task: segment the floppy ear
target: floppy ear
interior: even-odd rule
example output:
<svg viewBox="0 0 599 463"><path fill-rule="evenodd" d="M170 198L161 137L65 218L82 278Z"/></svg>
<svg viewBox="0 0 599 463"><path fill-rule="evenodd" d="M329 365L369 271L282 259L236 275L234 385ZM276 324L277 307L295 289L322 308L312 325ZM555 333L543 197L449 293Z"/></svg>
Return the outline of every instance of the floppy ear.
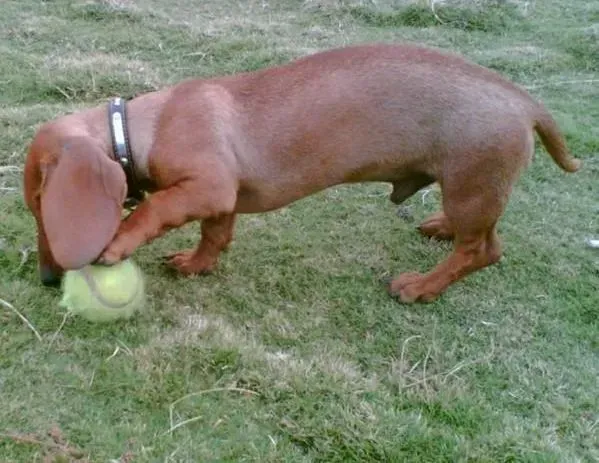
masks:
<svg viewBox="0 0 599 463"><path fill-rule="evenodd" d="M62 149L56 163L44 166L42 172L41 213L44 231L53 257L57 264L66 270L79 268L95 261L114 236L121 220L122 204L126 195L126 177L120 166L86 137L68 139Z"/></svg>

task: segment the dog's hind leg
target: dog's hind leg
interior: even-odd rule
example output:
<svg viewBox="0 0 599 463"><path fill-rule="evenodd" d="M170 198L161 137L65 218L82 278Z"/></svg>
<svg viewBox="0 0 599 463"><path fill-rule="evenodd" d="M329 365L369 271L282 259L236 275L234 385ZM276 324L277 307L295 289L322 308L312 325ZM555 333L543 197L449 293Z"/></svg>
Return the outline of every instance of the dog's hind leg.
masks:
<svg viewBox="0 0 599 463"><path fill-rule="evenodd" d="M454 237L454 249L450 256L427 273L404 273L390 282L389 291L393 296L398 296L403 302L428 301L434 300L452 284L477 270L497 262L501 256L501 246L496 231L496 224L503 213L514 183L522 168L526 164L530 149L527 135L518 138L518 133L514 131L514 137L509 142L492 149L488 149L478 155L474 153L461 159L470 159L470 164L457 166L453 172L451 166L444 171L442 182L443 206L444 215L437 214L434 225L429 227L429 231L453 233Z"/></svg>
<svg viewBox="0 0 599 463"><path fill-rule="evenodd" d="M422 274L413 272L403 274L391 281L389 291L394 296L399 296L402 302L431 301L437 297L453 283L473 272L496 262L501 258L501 246L495 230L496 223L502 211L502 205L500 201L496 201L497 197L490 195L484 197L454 198L449 195L444 202L447 219L455 233L455 239L454 250L451 255L428 273Z"/></svg>

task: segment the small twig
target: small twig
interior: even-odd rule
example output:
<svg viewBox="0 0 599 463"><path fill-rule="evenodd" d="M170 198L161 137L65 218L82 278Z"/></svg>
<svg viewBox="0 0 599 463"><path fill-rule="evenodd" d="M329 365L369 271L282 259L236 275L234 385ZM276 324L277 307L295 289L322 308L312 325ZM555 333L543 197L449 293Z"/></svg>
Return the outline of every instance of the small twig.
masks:
<svg viewBox="0 0 599 463"><path fill-rule="evenodd" d="M118 339L117 340L117 341L120 345L125 351L128 355L133 355L133 353L129 347L122 341Z"/></svg>
<svg viewBox="0 0 599 463"><path fill-rule="evenodd" d="M220 418L213 424L212 428L215 429L221 424L225 421L221 418Z"/></svg>
<svg viewBox="0 0 599 463"><path fill-rule="evenodd" d="M114 350L112 354L105 359L100 362L97 368L93 371L90 379L88 383L88 388L91 388L95 379L95 375L98 370L102 365L102 364L106 363L115 357L116 357L119 352L124 351L130 355L132 354L131 350L123 343L117 340L120 343L125 347L122 348L118 345L116 345Z"/></svg>
<svg viewBox="0 0 599 463"><path fill-rule="evenodd" d="M483 324L485 326L495 326L499 325L497 323L484 321L481 320L481 324Z"/></svg>
<svg viewBox="0 0 599 463"><path fill-rule="evenodd" d="M455 367L447 372L443 375L446 378L442 381L444 382L447 377L455 375L455 374L466 366L470 363L466 362L459 362ZM475 364L472 362L472 363L469 364Z"/></svg>
<svg viewBox="0 0 599 463"><path fill-rule="evenodd" d="M199 420L203 417L200 415L180 422L173 426L167 431L163 433L163 435L172 433L175 430L181 427Z"/></svg>
<svg viewBox="0 0 599 463"><path fill-rule="evenodd" d="M408 371L408 375L411 375L417 368L420 365L421 361L422 360L417 360L419 361L415 362L411 369Z"/></svg>
<svg viewBox="0 0 599 463"><path fill-rule="evenodd" d="M88 388L91 388L93 384L95 377L96 371L95 369L92 373L90 380L88 384Z"/></svg>
<svg viewBox="0 0 599 463"><path fill-rule="evenodd" d="M444 22L438 15L435 9L435 5L437 0L430 0L430 7L433 14L435 18L440 24L444 24Z"/></svg>
<svg viewBox="0 0 599 463"><path fill-rule="evenodd" d="M24 266L27 261L28 260L31 249L30 247L26 247L22 249L21 250L21 261L17 269L16 270L17 272Z"/></svg>
<svg viewBox="0 0 599 463"><path fill-rule="evenodd" d="M425 379L421 379L413 382L402 387L401 389L409 389L413 387L435 378L442 376L443 376L443 373L440 373L432 375Z"/></svg>
<svg viewBox="0 0 599 463"><path fill-rule="evenodd" d="M202 59L206 57L207 55L207 53L203 52L191 52L193 53L188 53L181 56L186 57L200 56Z"/></svg>
<svg viewBox="0 0 599 463"><path fill-rule="evenodd" d="M107 362L116 356L119 352L121 350L119 346L117 345L115 349L111 355L103 361Z"/></svg>
<svg viewBox="0 0 599 463"><path fill-rule="evenodd" d="M11 310L30 328L33 332L39 341L42 342L42 338L41 336L34 326L30 323L28 319L21 314L13 305L2 299L0 299L0 304L4 305L7 308Z"/></svg>
<svg viewBox="0 0 599 463"><path fill-rule="evenodd" d="M60 92L67 100L71 100L72 98L73 97L64 91L64 90L57 86L54 86L54 88Z"/></svg>
<svg viewBox="0 0 599 463"><path fill-rule="evenodd" d="M491 352L487 355L483 357L467 362L458 362L454 367L447 371L431 375L429 377L418 380L411 383L402 387L402 389L408 389L431 380L432 379L442 377L446 378L454 375L459 371L467 366L478 364L492 357L494 353L495 348L494 343L491 343Z"/></svg>
<svg viewBox="0 0 599 463"><path fill-rule="evenodd" d="M433 188L427 188L429 189L425 189L422 191L421 200L423 205L425 204L426 198L433 190Z"/></svg>
<svg viewBox="0 0 599 463"><path fill-rule="evenodd" d="M174 423L173 416L174 408L176 404L187 399L191 397L203 395L208 393L217 392L226 392L230 391L235 392L245 393L253 395L260 395L256 392L248 389L232 387L223 387L221 388L214 388L196 392L188 394L178 399L170 404L169 409L169 414L170 426L171 430L176 429Z"/></svg>
<svg viewBox="0 0 599 463"><path fill-rule="evenodd" d="M423 336L419 335L414 335L405 339L403 343L402 342L402 347L400 355L400 367L403 368L405 351L407 347L407 344L413 339L420 338Z"/></svg>
<svg viewBox="0 0 599 463"><path fill-rule="evenodd" d="M437 323L435 318L435 322L433 326L432 339L423 363L422 376L424 387L428 394L428 387L426 373L427 364L429 359L430 359L431 353L435 344Z"/></svg>
<svg viewBox="0 0 599 463"><path fill-rule="evenodd" d="M72 312L66 312L60 325L56 332L53 335L48 346L48 348L50 348L58 335L63 328L68 318L71 316Z"/></svg>
<svg viewBox="0 0 599 463"><path fill-rule="evenodd" d="M424 385L425 390L428 392L428 387L427 383L426 370L427 365L432 349L432 344L428 349L423 363L422 376L422 382Z"/></svg>

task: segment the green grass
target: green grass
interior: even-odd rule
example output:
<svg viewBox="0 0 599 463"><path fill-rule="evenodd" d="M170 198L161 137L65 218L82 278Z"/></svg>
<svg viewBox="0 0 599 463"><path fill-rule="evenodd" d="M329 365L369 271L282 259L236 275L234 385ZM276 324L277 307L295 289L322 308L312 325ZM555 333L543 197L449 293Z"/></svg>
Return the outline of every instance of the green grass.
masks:
<svg viewBox="0 0 599 463"><path fill-rule="evenodd" d="M599 460L599 253L584 246L584 238L599 235L597 192L599 165L598 35L599 7L596 1L476 2L477 6L437 2L435 18L427 2L310 0L234 1L227 0L54 1L4 0L0 7L0 296L18 310L39 330L42 341L10 310L0 305L0 462L68 461L67 446L81 451L80 461L177 461L343 462L352 461L587 462ZM544 101L562 127L572 152L585 161L582 172L564 175L539 145L534 163L518 183L500 227L506 255L501 262L452 286L438 301L428 305L401 305L387 296L381 281L406 270L428 270L448 254L450 246L421 239L413 227L440 206L438 192L419 193L408 201L409 218L397 217L386 185L354 185L331 189L269 214L240 217L234 244L213 276L180 279L164 269L159 258L168 251L194 245L199 237L199 225L188 225L138 251L134 257L148 278L147 310L131 321L99 326L72 317L61 328L60 292L40 286L36 269L35 226L22 201L22 168L26 146L41 122L119 95L127 97L195 76L210 76L261 68L315 51L348 43L413 40L455 50L514 79ZM4 437L8 434L49 442L48 432L56 426L62 432L61 448Z"/></svg>
<svg viewBox="0 0 599 463"><path fill-rule="evenodd" d="M428 4L419 3L409 4L403 8L381 11L363 5L349 7L348 12L356 20L368 26L397 28L398 27L408 27L423 28L441 25L445 27L455 28L470 32L477 31L492 33L504 32L516 26L522 26L526 25L514 4L505 2L488 2L478 7L469 7L446 5L441 5L434 9Z"/></svg>

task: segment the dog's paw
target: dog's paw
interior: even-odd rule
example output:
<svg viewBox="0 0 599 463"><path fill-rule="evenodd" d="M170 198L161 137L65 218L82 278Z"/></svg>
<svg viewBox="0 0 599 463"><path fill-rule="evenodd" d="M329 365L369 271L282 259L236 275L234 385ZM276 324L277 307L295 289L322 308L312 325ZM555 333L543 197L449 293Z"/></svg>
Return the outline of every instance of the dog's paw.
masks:
<svg viewBox="0 0 599 463"><path fill-rule="evenodd" d="M100 256L95 263L101 265L109 266L114 265L128 257L123 251L114 247L110 246Z"/></svg>
<svg viewBox="0 0 599 463"><path fill-rule="evenodd" d="M423 302L430 302L437 298L438 293L431 288L426 275L415 272L408 273L403 273L389 283L388 290L391 296L398 297L404 303L413 303L418 301Z"/></svg>
<svg viewBox="0 0 599 463"><path fill-rule="evenodd" d="M208 274L213 272L216 265L216 259L206 257L197 254L196 250L187 250L167 255L165 258L168 266L174 269L183 275L204 274Z"/></svg>
<svg viewBox="0 0 599 463"><path fill-rule="evenodd" d="M118 235L105 249L95 263L97 264L110 266L128 258L134 251L135 247L128 245L128 240L124 237Z"/></svg>

